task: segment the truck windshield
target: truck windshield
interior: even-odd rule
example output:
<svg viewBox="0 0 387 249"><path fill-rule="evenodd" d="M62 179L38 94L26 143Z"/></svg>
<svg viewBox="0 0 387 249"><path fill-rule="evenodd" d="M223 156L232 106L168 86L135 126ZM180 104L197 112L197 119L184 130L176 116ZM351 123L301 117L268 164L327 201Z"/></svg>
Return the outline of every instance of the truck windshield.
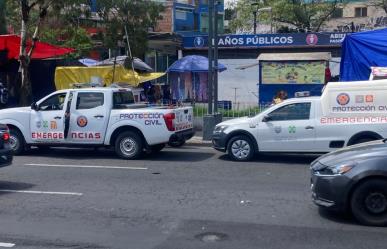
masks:
<svg viewBox="0 0 387 249"><path fill-rule="evenodd" d="M128 91L122 91L118 92L114 92L113 95L113 108L116 109L122 109L126 108L130 105L134 104L134 97L132 92Z"/></svg>

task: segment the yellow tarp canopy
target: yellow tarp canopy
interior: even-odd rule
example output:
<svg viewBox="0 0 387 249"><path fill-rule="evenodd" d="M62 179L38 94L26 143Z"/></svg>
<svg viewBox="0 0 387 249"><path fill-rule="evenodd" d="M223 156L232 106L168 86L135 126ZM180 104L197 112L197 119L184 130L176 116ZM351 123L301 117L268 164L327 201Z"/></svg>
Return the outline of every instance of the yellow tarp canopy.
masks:
<svg viewBox="0 0 387 249"><path fill-rule="evenodd" d="M165 73L138 73L131 70L126 69L121 65L116 65L115 70L113 66L82 67L57 67L55 74L55 81L56 89L59 90L65 89L74 88L74 84L90 83L94 83L98 82L102 84L102 86L108 86L114 83L119 82L123 82L128 84L134 87L136 87L141 83L159 78L165 75ZM114 81L113 78L113 70L114 72Z"/></svg>

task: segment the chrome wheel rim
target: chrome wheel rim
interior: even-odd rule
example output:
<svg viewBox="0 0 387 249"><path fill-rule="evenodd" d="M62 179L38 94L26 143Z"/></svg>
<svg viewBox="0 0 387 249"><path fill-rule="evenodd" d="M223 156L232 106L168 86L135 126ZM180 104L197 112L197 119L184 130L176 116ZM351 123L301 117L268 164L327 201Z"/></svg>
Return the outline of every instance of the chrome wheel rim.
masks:
<svg viewBox="0 0 387 249"><path fill-rule="evenodd" d="M124 139L120 142L120 149L122 153L126 156L133 156L137 151L137 144L135 140L129 137Z"/></svg>
<svg viewBox="0 0 387 249"><path fill-rule="evenodd" d="M10 145L12 149L12 150L16 151L19 146L19 140L17 139L18 138L12 135L10 135L9 142Z"/></svg>
<svg viewBox="0 0 387 249"><path fill-rule="evenodd" d="M231 151L234 156L239 159L245 159L249 156L251 148L248 142L244 140L237 140L233 142L231 147Z"/></svg>

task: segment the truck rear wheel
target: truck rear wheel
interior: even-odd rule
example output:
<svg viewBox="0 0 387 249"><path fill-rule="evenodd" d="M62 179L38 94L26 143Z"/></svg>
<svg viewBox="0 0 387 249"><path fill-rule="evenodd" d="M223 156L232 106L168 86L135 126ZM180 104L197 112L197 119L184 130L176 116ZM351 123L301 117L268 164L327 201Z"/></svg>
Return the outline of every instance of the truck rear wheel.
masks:
<svg viewBox="0 0 387 249"><path fill-rule="evenodd" d="M131 160L139 158L142 153L143 149L143 143L142 139L140 135L134 132L130 131L125 131L127 132L124 132L118 136L115 142L115 151L118 156L124 159Z"/></svg>
<svg viewBox="0 0 387 249"><path fill-rule="evenodd" d="M10 137L9 141L12 149L15 155L19 155L23 153L25 150L25 142L24 138L22 134L19 130L12 128L10 130Z"/></svg>
<svg viewBox="0 0 387 249"><path fill-rule="evenodd" d="M252 159L254 155L254 147L252 142L250 138L244 135L238 135L233 137L232 137L228 143L228 149L227 147L228 154L230 158L236 161L248 161Z"/></svg>

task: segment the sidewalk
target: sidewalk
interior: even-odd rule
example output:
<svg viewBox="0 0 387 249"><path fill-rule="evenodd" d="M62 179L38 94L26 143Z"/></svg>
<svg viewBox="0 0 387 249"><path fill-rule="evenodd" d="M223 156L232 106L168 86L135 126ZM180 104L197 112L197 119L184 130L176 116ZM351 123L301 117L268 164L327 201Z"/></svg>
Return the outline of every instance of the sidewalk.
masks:
<svg viewBox="0 0 387 249"><path fill-rule="evenodd" d="M202 146L206 146L211 147L212 143L211 141L205 141L203 140L203 136L202 131L196 131L195 134L196 135L189 140L185 142L187 143L185 144L189 145Z"/></svg>

